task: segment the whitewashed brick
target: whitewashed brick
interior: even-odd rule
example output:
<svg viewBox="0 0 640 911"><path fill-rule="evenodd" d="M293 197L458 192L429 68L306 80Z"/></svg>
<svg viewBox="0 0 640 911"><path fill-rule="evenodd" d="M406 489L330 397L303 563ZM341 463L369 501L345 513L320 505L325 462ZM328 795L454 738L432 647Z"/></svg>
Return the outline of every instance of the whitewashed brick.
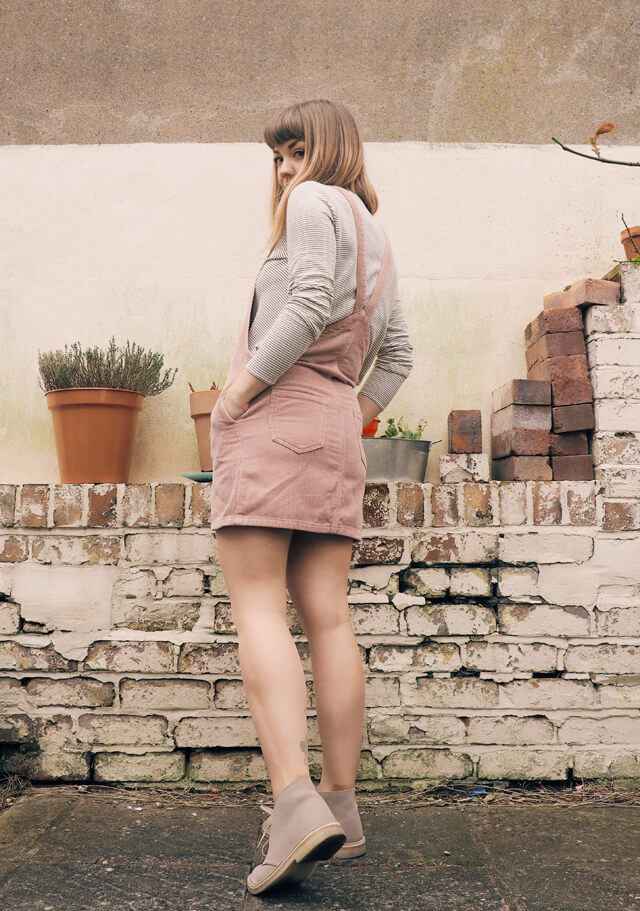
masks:
<svg viewBox="0 0 640 911"><path fill-rule="evenodd" d="M461 743L465 740L465 726L462 720L442 715L393 715L373 714L368 721L369 743L391 743L414 742L442 744Z"/></svg>
<svg viewBox="0 0 640 911"><path fill-rule="evenodd" d="M596 306L585 308L585 333L588 337L595 334L626 333L640 334L640 303L625 303L620 305Z"/></svg>
<svg viewBox="0 0 640 911"><path fill-rule="evenodd" d="M529 749L513 749L509 750L498 750L480 754L477 773L479 778L490 779L527 779L562 780L566 779L571 756L567 751L560 752L556 749L543 750Z"/></svg>
<svg viewBox="0 0 640 911"><path fill-rule="evenodd" d="M204 588L204 578L202 570L181 570L173 569L164 584L164 594L167 596L198 596L203 594Z"/></svg>
<svg viewBox="0 0 640 911"><path fill-rule="evenodd" d="M48 749L38 754L30 754L17 751L8 755L4 761L4 768L6 772L12 773L33 781L55 782L72 781L70 782L88 781L91 775L88 755L72 752L61 749Z"/></svg>
<svg viewBox="0 0 640 911"><path fill-rule="evenodd" d="M601 636L640 637L640 606L621 608L613 608L605 612L595 611L594 617L595 623L595 634ZM635 603L640 605L640 600Z"/></svg>
<svg viewBox="0 0 640 911"><path fill-rule="evenodd" d="M377 676L365 676L365 707L390 707L400 705L400 698L399 683L398 678Z"/></svg>
<svg viewBox="0 0 640 911"><path fill-rule="evenodd" d="M156 630L179 629L192 629L198 621L200 610L200 603L197 599L193 600L184 600L171 598L149 599L114 599L112 606L112 625L116 628L127 628L152 631Z"/></svg>
<svg viewBox="0 0 640 911"><path fill-rule="evenodd" d="M499 556L502 561L508 563L580 563L589 559L593 552L593 538L589 536L572 534L550 533L545 534L541 532L519 534L506 532L499 545Z"/></svg>
<svg viewBox="0 0 640 911"><path fill-rule="evenodd" d="M449 571L443 567L425 569L417 568L413 568L406 573L405 578L405 586L409 591L413 591L419 595L423 595L428 598L443 597L449 589Z"/></svg>
<svg viewBox="0 0 640 911"><path fill-rule="evenodd" d="M602 492L606 497L625 498L631 498L640 497L640 466L626 465L628 466L601 466L596 469L596 478L602 482Z"/></svg>
<svg viewBox="0 0 640 911"><path fill-rule="evenodd" d="M178 646L173 643L165 641L144 641L98 640L89 647L87 656L84 662L84 668L92 670L106 670L118 672L158 673L171 673L175 668Z"/></svg>
<svg viewBox="0 0 640 911"><path fill-rule="evenodd" d="M489 458L487 453L464 453L460 454L444 454L440 456L440 481L444 483L467 482L488 482L490 478Z"/></svg>
<svg viewBox="0 0 640 911"><path fill-rule="evenodd" d="M390 635L399 633L399 614L397 609L387 602L386 604L373 604L352 606L350 613L353 629L356 634L369 634Z"/></svg>
<svg viewBox="0 0 640 911"><path fill-rule="evenodd" d="M640 336L595 336L588 341L587 350L590 369L607 365L630 366L637 366L640 362Z"/></svg>
<svg viewBox="0 0 640 911"><path fill-rule="evenodd" d="M451 571L450 592L451 596L487 597L491 596L492 589L488 570L480 568L452 567Z"/></svg>
<svg viewBox="0 0 640 911"><path fill-rule="evenodd" d="M161 716L142 715L115 715L91 713L79 716L77 726L79 742L91 745L141 746L146 745L173 746L173 740L167 733L167 719Z"/></svg>
<svg viewBox="0 0 640 911"><path fill-rule="evenodd" d="M558 649L553 646L541 643L523 643L515 644L502 642L470 641L465 644L464 649L465 654L464 666L471 669L485 671L495 671L505 673L516 671L545 672L556 670L558 665Z"/></svg>
<svg viewBox="0 0 640 911"><path fill-rule="evenodd" d="M536 604L500 604L498 608L499 628L504 634L518 636L590 636L591 614L583 607L565 607Z"/></svg>
<svg viewBox="0 0 640 911"><path fill-rule="evenodd" d="M594 682L599 683L598 677L602 676L602 681L599 686L600 706L608 708L640 708L640 675L622 675L614 677L609 685L606 680L611 679L610 675L594 675Z"/></svg>
<svg viewBox="0 0 640 911"><path fill-rule="evenodd" d="M640 304L640 270L636 264L628 263L621 263L620 268L621 298L625 305Z"/></svg>
<svg viewBox="0 0 640 911"><path fill-rule="evenodd" d="M113 593L114 598L124 598L129 599L155 597L157 585L154 574L150 572L140 571L133 571L119 579L114 586Z"/></svg>
<svg viewBox="0 0 640 911"><path fill-rule="evenodd" d="M640 402L628 402L616 399L600 399L594 405L594 418L596 431L640 431Z"/></svg>
<svg viewBox="0 0 640 911"><path fill-rule="evenodd" d="M349 604L388 604L389 600L388 595L384 594L367 591L357 591L347 595L347 600Z"/></svg>
<svg viewBox="0 0 640 911"><path fill-rule="evenodd" d="M574 776L589 779L640 779L640 749L629 749L611 748L604 750L574 750Z"/></svg>
<svg viewBox="0 0 640 911"><path fill-rule="evenodd" d="M450 780L467 778L473 774L473 764L468 757L440 748L434 750L406 748L394 751L382 760L382 776L393 778Z"/></svg>
<svg viewBox="0 0 640 911"><path fill-rule="evenodd" d="M608 463L621 464L634 464L640 462L640 433L634 433L630 431L620 431L616 432L605 431L593 434L592 450L595 466Z"/></svg>
<svg viewBox="0 0 640 911"><path fill-rule="evenodd" d="M358 587L365 588L374 591L385 589L389 584L393 575L399 570L397 565L382 565L378 566L368 566L349 569L349 578L352 583L351 590L356 592Z"/></svg>
<svg viewBox="0 0 640 911"><path fill-rule="evenodd" d="M412 558L417 562L454 564L465 563L494 563L498 553L498 537L497 533L468 531L457 532L449 531L415 532L413 536Z"/></svg>
<svg viewBox="0 0 640 911"><path fill-rule="evenodd" d="M117 567L104 565L80 566L43 565L32 563L20 563L15 568L12 598L21 605L23 620L43 624L46 629L88 631L111 628L111 600L113 588L119 572Z"/></svg>
<svg viewBox="0 0 640 911"><path fill-rule="evenodd" d="M408 606L417 605L424 605L426 600L424 596L406 593L397 593L392 599L392 601L397 610L402 610Z"/></svg>
<svg viewBox="0 0 640 911"><path fill-rule="evenodd" d="M594 398L599 399L608 398L634 400L640 400L640 367L636 366L618 367L605 366L593 368L590 372L590 377L592 385Z"/></svg>
<svg viewBox="0 0 640 911"><path fill-rule="evenodd" d="M175 742L178 747L250 747L259 745L256 730L251 717L236 717L198 717L184 718L179 721L174 731Z"/></svg>
<svg viewBox="0 0 640 911"><path fill-rule="evenodd" d="M467 742L481 744L506 744L511 745L541 743L553 743L555 739L555 733L553 723L547 719L512 715L507 717L487 716L473 716L468 719L467 736Z"/></svg>
<svg viewBox="0 0 640 911"><path fill-rule="evenodd" d="M596 605L599 612L608 611L615 609L628 608L640 605L640 585L630 584L606 584L598 587Z"/></svg>
<svg viewBox="0 0 640 911"><path fill-rule="evenodd" d="M143 679L139 680L127 679L122 680L120 684L120 706L126 711L149 711L161 709L185 709L192 710L202 708L209 708L211 704L210 697L211 685L206 681L196 680L167 679Z"/></svg>
<svg viewBox="0 0 640 911"><path fill-rule="evenodd" d="M120 556L121 544L121 539L113 535L62 535L44 534L32 537L31 550L33 559L43 564L52 564L56 566L63 564L74 566L102 564L116 564Z"/></svg>
<svg viewBox="0 0 640 911"><path fill-rule="evenodd" d="M572 680L559 678L537 678L526 680L516 680L499 687L499 705L504 708L534 709L540 711L575 708L580 709L592 708L598 705L598 697L596 687L588 680Z"/></svg>
<svg viewBox="0 0 640 911"><path fill-rule="evenodd" d="M14 568L14 565L0 565L0 596L7 598L11 597Z"/></svg>
<svg viewBox="0 0 640 911"><path fill-rule="evenodd" d="M254 781L263 782L269 779L265 762L260 752L235 749L227 752L219 751L193 751L189 758L188 772L189 780L212 782L237 782Z"/></svg>
<svg viewBox="0 0 640 911"><path fill-rule="evenodd" d="M569 645L564 658L565 668L569 671L585 671L591 673L637 673L640 666L640 645L630 645L609 643L589 645Z"/></svg>
<svg viewBox="0 0 640 911"><path fill-rule="evenodd" d="M574 717L568 719L558 727L558 742L563 743L594 744L598 743L615 744L640 743L640 718L621 715L617 715L604 718L596 718Z"/></svg>
<svg viewBox="0 0 640 911"><path fill-rule="evenodd" d="M400 677L400 684L402 705L413 706L446 708L456 710L468 708L486 708L498 706L498 685L491 681L470 677L462 677L443 679L419 677L415 679L408 677Z"/></svg>
<svg viewBox="0 0 640 911"><path fill-rule="evenodd" d="M154 533L142 532L125 534L126 558L134 564L159 564L163 565L197 563L205 563L213 558L214 539L212 534L198 533L189 534L184 530L178 532Z"/></svg>
<svg viewBox="0 0 640 911"><path fill-rule="evenodd" d="M461 665L459 651L456 645L448 643L438 643L434 644L412 646L376 645L370 649L369 658L369 666L371 670L382 671L431 670L457 670Z"/></svg>
<svg viewBox="0 0 640 911"><path fill-rule="evenodd" d="M424 607L416 607L408 609L406 613L407 630L410 635L437 636L462 635L488 635L496 630L496 620L494 611L490 608L481 605L469 604L430 604Z"/></svg>
<svg viewBox="0 0 640 911"><path fill-rule="evenodd" d="M499 567L497 571L498 587L498 594L503 597L519 601L530 598L538 598L538 578L539 572L537 567Z"/></svg>
<svg viewBox="0 0 640 911"><path fill-rule="evenodd" d="M177 781L183 778L185 773L185 757L183 753L175 751L170 753L155 752L138 755L132 755L116 752L96 753L94 759L94 780L98 782L105 781L136 781L140 782Z"/></svg>
<svg viewBox="0 0 640 911"><path fill-rule="evenodd" d="M0 602L0 635L9 635L19 632L20 612L18 605L10 602Z"/></svg>
<svg viewBox="0 0 640 911"><path fill-rule="evenodd" d="M500 525L524 525L527 521L527 491L525 482L515 482L493 481L492 487L497 488L498 496Z"/></svg>

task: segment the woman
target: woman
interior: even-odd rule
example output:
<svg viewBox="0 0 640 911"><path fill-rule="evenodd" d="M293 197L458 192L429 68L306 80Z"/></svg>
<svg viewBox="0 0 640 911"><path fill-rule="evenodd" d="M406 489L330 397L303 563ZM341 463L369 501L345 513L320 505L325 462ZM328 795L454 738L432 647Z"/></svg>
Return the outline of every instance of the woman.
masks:
<svg viewBox="0 0 640 911"><path fill-rule="evenodd" d="M355 799L364 709L364 674L346 600L353 542L360 540L366 463L361 431L392 399L412 367L412 349L399 299L397 272L385 233L373 218L378 200L366 174L361 140L353 117L342 104L316 99L285 108L265 130L264 139L274 154L273 223L269 253L258 274L229 374L211 415L213 470L211 528L216 531L218 555L229 594L239 642L239 660L248 702L272 785L275 808L263 825L264 861L252 870L246 883L253 894L306 879L323 858L364 854L365 840ZM309 776L305 684L302 665L285 618L287 589L310 646L323 767L317 792ZM353 389L374 366L358 396Z"/></svg>

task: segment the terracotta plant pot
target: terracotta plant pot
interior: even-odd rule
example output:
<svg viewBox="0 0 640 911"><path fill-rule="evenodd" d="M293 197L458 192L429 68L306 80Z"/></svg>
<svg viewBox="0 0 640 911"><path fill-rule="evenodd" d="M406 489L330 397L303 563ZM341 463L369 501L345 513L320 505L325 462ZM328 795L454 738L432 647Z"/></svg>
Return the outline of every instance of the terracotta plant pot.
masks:
<svg viewBox="0 0 640 911"><path fill-rule="evenodd" d="M124 483L128 481L138 415L144 398L143 394L125 390L97 387L78 387L50 391L46 393L47 403L52 419L61 483L98 483L107 482Z"/></svg>
<svg viewBox="0 0 640 911"><path fill-rule="evenodd" d="M621 232L621 241L624 248L626 259L631 260L638 255L638 251L640 251L640 226L634 226ZM635 243L638 250L634 249L633 243Z"/></svg>
<svg viewBox="0 0 640 911"><path fill-rule="evenodd" d="M362 430L362 436L367 437L374 437L377 431L380 420L375 418Z"/></svg>
<svg viewBox="0 0 640 911"><path fill-rule="evenodd" d="M212 458L210 448L210 433L211 413L217 399L221 392L221 389L210 389L190 393L190 413L195 425L201 471L212 471Z"/></svg>

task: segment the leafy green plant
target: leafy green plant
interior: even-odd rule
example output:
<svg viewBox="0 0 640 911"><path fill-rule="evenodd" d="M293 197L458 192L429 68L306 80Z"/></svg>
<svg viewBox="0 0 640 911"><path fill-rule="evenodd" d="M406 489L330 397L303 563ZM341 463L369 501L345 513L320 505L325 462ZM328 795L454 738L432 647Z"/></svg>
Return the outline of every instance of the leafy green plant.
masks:
<svg viewBox="0 0 640 911"><path fill-rule="evenodd" d="M421 420L414 431L411 431L401 415L396 424L396 419L392 417L387 419L387 426L385 430L381 435L383 437L410 439L420 439L427 422L425 419Z"/></svg>
<svg viewBox="0 0 640 911"><path fill-rule="evenodd" d="M106 351L97 347L82 349L79 342L55 351L43 352L38 351L38 357L41 389L47 392L61 389L83 387L103 387L137 392L147 396L157 395L173 384L178 368L168 369L162 374L164 362L162 355L127 341L126 347L118 347L113 336Z"/></svg>

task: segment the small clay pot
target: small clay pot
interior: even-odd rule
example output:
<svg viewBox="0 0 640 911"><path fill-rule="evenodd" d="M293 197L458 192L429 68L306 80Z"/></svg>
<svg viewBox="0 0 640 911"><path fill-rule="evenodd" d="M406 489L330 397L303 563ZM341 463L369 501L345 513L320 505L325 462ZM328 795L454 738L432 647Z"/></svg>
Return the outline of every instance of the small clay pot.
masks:
<svg viewBox="0 0 640 911"><path fill-rule="evenodd" d="M374 437L377 431L380 420L375 418L363 429L362 434L363 437Z"/></svg>
<svg viewBox="0 0 640 911"><path fill-rule="evenodd" d="M212 464L210 433L211 413L218 397L221 393L221 389L210 389L208 390L196 391L190 394L190 413L195 425L201 471L212 471Z"/></svg>
<svg viewBox="0 0 640 911"><path fill-rule="evenodd" d="M640 226L634 226L621 232L621 241L624 248L626 259L631 260L638 255L638 251L640 251ZM637 250L633 247L634 242Z"/></svg>

